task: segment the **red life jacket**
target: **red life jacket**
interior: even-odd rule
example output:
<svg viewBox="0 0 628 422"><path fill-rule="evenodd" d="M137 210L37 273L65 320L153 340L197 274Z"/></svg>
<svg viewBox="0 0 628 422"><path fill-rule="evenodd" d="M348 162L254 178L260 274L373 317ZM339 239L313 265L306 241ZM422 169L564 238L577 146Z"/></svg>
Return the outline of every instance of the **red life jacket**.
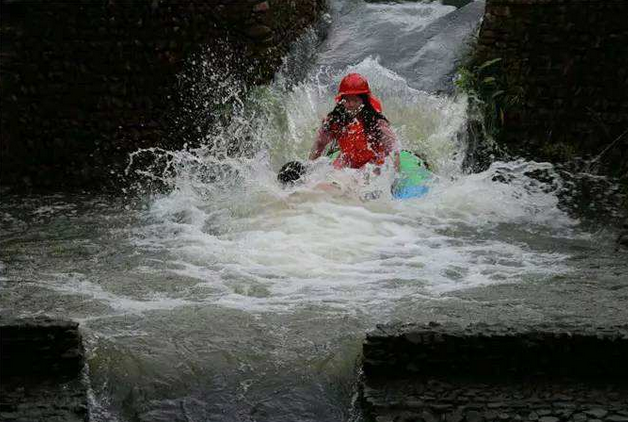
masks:
<svg viewBox="0 0 628 422"><path fill-rule="evenodd" d="M385 159L385 153L382 144L374 140L372 135L367 134L365 127L361 119L355 118L350 123L343 127L337 124L332 124L330 129L333 136L341 150L341 155L334 161L334 167L339 168L345 167L356 168L360 168L368 163L383 164Z"/></svg>

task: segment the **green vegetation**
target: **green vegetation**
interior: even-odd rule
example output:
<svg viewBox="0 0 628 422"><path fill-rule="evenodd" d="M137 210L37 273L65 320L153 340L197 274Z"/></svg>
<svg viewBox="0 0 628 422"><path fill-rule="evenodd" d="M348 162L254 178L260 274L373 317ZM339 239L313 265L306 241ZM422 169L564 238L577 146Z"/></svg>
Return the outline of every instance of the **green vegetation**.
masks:
<svg viewBox="0 0 628 422"><path fill-rule="evenodd" d="M570 160L577 156L577 152L576 148L572 145L561 142L556 142L552 143L547 143L541 146L540 153L542 157L548 157L555 161L565 162Z"/></svg>
<svg viewBox="0 0 628 422"><path fill-rule="evenodd" d="M509 109L523 102L524 90L503 68L501 58L496 58L476 64L473 58L460 68L455 84L460 90L468 95L471 105L480 113L483 123L485 135L492 139L497 139L504 124Z"/></svg>

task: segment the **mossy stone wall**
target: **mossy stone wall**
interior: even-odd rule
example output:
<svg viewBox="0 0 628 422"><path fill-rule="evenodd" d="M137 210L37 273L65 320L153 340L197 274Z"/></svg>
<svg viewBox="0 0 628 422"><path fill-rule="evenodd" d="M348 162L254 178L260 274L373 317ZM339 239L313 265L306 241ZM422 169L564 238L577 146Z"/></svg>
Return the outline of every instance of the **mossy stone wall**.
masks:
<svg viewBox="0 0 628 422"><path fill-rule="evenodd" d="M507 74L510 93L516 91L522 93L520 101L513 105L505 105L500 139L515 151L524 152L543 159L568 160L576 156L597 156L628 129L628 23L628 2L621 0L487 0L485 14L479 36L477 58L479 62L501 58L500 69ZM619 174L628 172L628 134L604 153L602 161L612 173Z"/></svg>
<svg viewBox="0 0 628 422"><path fill-rule="evenodd" d="M47 1L1 1L0 37L1 41L0 84L1 129L0 136L1 169L0 182L3 186L52 189L93 188L116 188L129 152L145 147L179 148L177 139L167 135L178 105L177 76L191 55L207 47L220 54L226 47L239 58L232 68L251 84L266 81L272 77L288 47L307 27L315 22L324 5L324 0L219 0L207 2L158 0L137 2L109 0Z"/></svg>

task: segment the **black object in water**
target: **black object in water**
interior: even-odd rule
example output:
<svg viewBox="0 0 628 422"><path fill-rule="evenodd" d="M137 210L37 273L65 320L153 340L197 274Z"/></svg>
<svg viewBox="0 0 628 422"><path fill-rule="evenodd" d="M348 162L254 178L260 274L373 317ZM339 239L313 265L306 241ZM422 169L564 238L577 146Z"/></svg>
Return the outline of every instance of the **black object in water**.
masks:
<svg viewBox="0 0 628 422"><path fill-rule="evenodd" d="M283 165L278 174L277 178L279 182L285 185L288 184L293 184L297 182L305 173L306 169L305 165L298 161L292 161Z"/></svg>

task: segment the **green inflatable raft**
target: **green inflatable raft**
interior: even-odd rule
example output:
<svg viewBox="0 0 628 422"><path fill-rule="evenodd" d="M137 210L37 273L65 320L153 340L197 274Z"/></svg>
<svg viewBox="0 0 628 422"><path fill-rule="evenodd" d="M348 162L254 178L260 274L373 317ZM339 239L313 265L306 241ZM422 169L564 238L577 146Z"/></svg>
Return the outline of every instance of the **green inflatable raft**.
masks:
<svg viewBox="0 0 628 422"><path fill-rule="evenodd" d="M423 160L417 154L403 149L400 153L400 167L398 176L393 184L391 188L391 192L394 198L401 199L417 198L425 195L429 190L428 183L432 178L432 174ZM338 157L340 153L338 150L328 155L332 160Z"/></svg>

